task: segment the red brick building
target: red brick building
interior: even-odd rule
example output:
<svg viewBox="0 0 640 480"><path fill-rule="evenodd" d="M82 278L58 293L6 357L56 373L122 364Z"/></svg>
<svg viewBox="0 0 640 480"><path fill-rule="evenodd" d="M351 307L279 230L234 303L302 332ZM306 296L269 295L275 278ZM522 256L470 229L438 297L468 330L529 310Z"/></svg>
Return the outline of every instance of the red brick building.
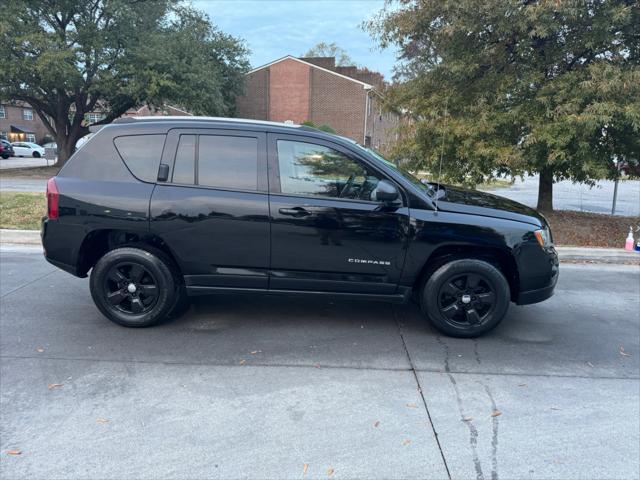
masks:
<svg viewBox="0 0 640 480"><path fill-rule="evenodd" d="M393 113L383 112L381 106L381 92L384 86L382 74L353 66L345 67L336 66L334 57L300 58L287 56L255 69L247 73L245 94L237 99L237 115L242 118L299 123L310 121L317 125L327 124L339 134L350 138L364 145L382 150L396 140L396 128L399 124L399 117Z"/></svg>

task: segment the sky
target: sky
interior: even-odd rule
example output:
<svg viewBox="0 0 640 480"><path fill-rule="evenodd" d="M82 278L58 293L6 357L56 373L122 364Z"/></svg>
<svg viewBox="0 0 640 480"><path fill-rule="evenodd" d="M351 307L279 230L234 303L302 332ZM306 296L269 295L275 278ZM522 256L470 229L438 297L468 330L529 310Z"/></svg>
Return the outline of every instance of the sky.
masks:
<svg viewBox="0 0 640 480"><path fill-rule="evenodd" d="M253 69L287 55L300 56L319 42L335 42L344 49L357 64L378 71L390 81L395 60L395 53L393 49L380 50L375 41L362 29L361 24L383 8L385 0L197 0L193 2L195 7L206 12L214 23L224 32L243 39L251 51L250 60Z"/></svg>

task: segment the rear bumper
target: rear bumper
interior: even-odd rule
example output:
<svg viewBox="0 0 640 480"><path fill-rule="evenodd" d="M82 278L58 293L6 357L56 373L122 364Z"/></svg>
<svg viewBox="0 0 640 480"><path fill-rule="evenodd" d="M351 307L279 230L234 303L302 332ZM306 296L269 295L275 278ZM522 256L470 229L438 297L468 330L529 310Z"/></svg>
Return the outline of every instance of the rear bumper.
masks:
<svg viewBox="0 0 640 480"><path fill-rule="evenodd" d="M41 222L41 236L45 259L53 265L75 276L82 277L86 277L86 275L79 275L77 267L77 262L74 262L75 256L72 252L71 246L73 243L70 239L59 235L51 235L50 229L62 228L55 221L51 222L44 216Z"/></svg>

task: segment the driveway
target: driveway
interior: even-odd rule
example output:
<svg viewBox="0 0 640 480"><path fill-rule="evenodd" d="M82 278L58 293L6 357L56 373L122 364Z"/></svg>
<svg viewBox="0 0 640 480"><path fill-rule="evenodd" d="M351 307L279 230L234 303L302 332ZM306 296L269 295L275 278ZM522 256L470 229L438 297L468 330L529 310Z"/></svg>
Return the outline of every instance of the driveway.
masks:
<svg viewBox="0 0 640 480"><path fill-rule="evenodd" d="M476 341L444 338L425 325L414 305L240 296L200 298L183 318L151 329L125 329L103 319L91 302L87 279L77 279L48 265L37 248L0 247L0 309L1 393L0 478L278 478L409 478L530 479L638 478L640 474L640 345L640 272L637 266L563 265L556 295L544 304L512 308L505 322L496 331ZM21 455L8 455L8 450L21 450Z"/></svg>
<svg viewBox="0 0 640 480"><path fill-rule="evenodd" d="M573 210L607 214L611 213L614 188L614 181L600 181L592 188L587 185L575 184L568 180L554 183L553 194L554 208L558 210ZM532 207L537 206L539 176L535 175L522 180L518 178L512 186L504 188L486 189L485 190L497 195L503 196ZM640 216L640 180L619 181L618 196L615 214L626 216Z"/></svg>

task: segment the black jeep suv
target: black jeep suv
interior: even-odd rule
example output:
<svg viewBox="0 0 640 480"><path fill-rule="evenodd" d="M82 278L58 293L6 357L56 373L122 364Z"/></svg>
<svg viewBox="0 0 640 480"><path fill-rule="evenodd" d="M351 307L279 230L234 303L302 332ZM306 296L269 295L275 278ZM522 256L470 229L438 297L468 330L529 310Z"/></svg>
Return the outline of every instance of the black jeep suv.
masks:
<svg viewBox="0 0 640 480"><path fill-rule="evenodd" d="M94 303L109 320L130 327L150 326L185 309L189 296L216 293L252 292L291 295L308 294L403 302L415 294L425 315L437 329L451 336L473 337L492 329L503 319L511 301L521 305L543 301L552 295L558 276L558 262L546 219L535 211L518 203L485 193L423 183L355 142L310 128L266 122L192 117L128 118L104 127L47 183L48 213L41 227L46 260L81 278L91 271L90 288Z"/></svg>

